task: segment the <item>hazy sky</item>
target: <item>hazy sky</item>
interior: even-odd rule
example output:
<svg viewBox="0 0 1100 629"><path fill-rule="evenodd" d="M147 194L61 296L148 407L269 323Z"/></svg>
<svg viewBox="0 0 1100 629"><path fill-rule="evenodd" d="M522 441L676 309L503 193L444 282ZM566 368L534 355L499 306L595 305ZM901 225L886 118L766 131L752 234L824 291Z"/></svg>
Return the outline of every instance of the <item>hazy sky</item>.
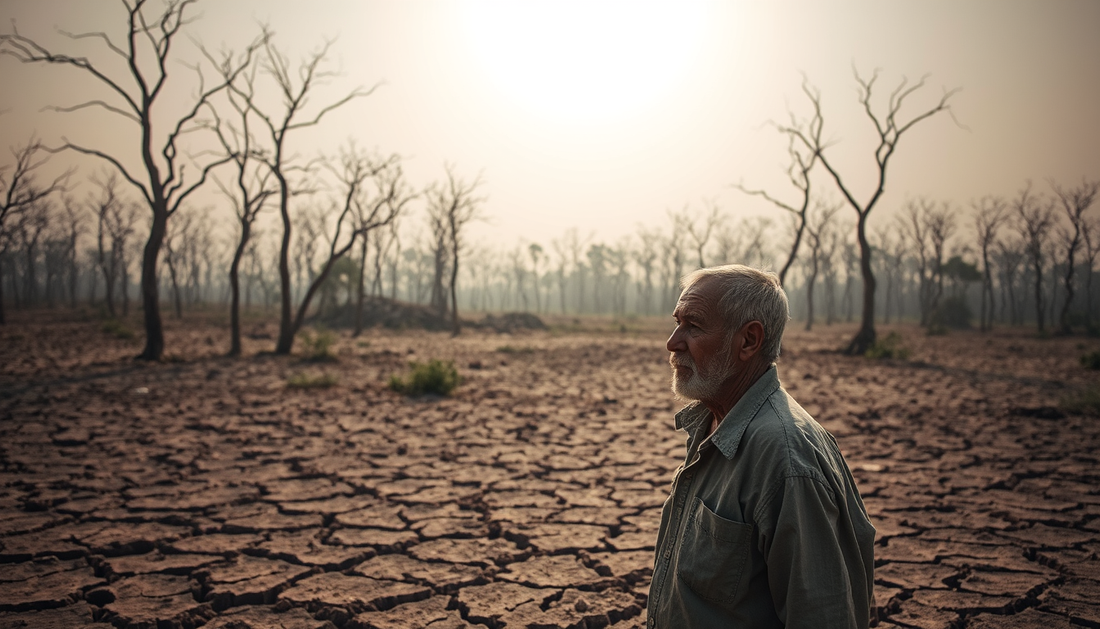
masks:
<svg viewBox="0 0 1100 629"><path fill-rule="evenodd" d="M300 140L296 148L305 156L334 151L349 134L366 146L402 154L412 183L423 185L442 176L446 161L468 179L482 172L488 222L476 231L508 247L520 237L547 244L570 226L612 242L641 224L663 223L666 210L688 206L700 213L707 199L734 215L776 214L767 204L731 189L737 181L794 200L784 174L787 142L766 122L810 112L800 88L802 72L821 92L830 154L862 198L868 196L874 172L872 127L859 107L852 68L868 73L880 67L878 106L904 76L914 81L927 74L927 87L913 96L911 112L934 104L946 89L962 88L951 101L958 126L945 114L921 124L901 141L876 218L884 222L909 196L922 195L963 205L985 194L1013 195L1029 177L1045 187L1048 177L1068 184L1100 174L1100 1L745 2L439 1L220 0L199 3L199 19L187 32L210 48L243 46L263 20L275 31L278 44L295 59L332 37L332 68L342 74L316 95L321 104L357 86L381 85L372 96L353 102ZM0 59L5 86L0 101L4 145L23 142L33 127L49 142L64 133L73 141L113 143L124 137L109 115L35 113L44 103L73 104L86 98L87 86L74 71L58 68L20 68L10 59ZM0 0L5 28L12 17L23 34L69 47L52 33L55 25L66 30L118 29L123 19L116 2ZM173 68L187 90L188 69ZM132 141L118 150L133 160ZM83 159L82 173L99 166ZM816 189L832 190L822 178Z"/></svg>

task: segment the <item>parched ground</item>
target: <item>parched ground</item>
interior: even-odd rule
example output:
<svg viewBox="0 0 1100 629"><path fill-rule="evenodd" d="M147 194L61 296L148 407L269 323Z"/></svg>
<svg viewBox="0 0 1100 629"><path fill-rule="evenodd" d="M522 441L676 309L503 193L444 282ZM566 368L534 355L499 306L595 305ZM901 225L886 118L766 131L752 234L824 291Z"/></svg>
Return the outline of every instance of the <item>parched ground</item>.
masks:
<svg viewBox="0 0 1100 629"><path fill-rule="evenodd" d="M510 335L372 331L359 339L340 337L337 363L257 355L271 339L249 339L244 360L216 356L228 345L223 328L168 322L169 362L151 365L130 361L138 346L101 329L100 324L24 316L0 329L0 627L145 627L290 628L643 627L655 531L672 472L683 456L683 436L673 430L663 323ZM853 330L838 325L812 334L791 330L779 366L783 383L840 441L879 533L875 554L879 628L1100 627L1100 417L1066 412L1083 391L1098 392L1098 372L1083 369L1078 356L1100 349L1100 339L1040 339L1025 331L924 337L915 327L900 330L913 354L906 360L876 361L831 353ZM453 359L465 382L450 398L406 399L385 386L410 360ZM332 388L290 388L289 379L329 374L338 380Z"/></svg>

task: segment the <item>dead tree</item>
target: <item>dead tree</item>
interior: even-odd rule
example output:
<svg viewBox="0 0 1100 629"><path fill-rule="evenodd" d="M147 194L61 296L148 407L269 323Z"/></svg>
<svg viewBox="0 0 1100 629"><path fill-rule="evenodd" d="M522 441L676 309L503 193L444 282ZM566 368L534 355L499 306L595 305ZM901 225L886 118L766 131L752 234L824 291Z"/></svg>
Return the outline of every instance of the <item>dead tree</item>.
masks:
<svg viewBox="0 0 1100 629"><path fill-rule="evenodd" d="M810 121L820 121L818 127L795 124L780 129L798 139L799 143L814 154L832 178L845 199L857 214L856 230L860 251L861 273L863 281L862 321L860 329L845 349L846 354L863 355L877 339L874 326L875 292L876 285L872 267L872 250L866 235L867 220L884 191L889 161L894 154L901 137L916 125L940 112L950 111L949 100L957 90L946 91L937 104L906 119L899 118L906 100L925 85L925 77L911 87L905 78L890 95L884 112L876 112L871 100L878 75L877 69L868 80L855 73L855 79L859 86L859 101L875 129L879 141L874 153L877 180L874 189L865 202L856 201L854 192L844 183L844 178L826 155L827 145L821 141L821 93L804 81L802 88L812 105L815 114Z"/></svg>
<svg viewBox="0 0 1100 629"><path fill-rule="evenodd" d="M794 237L789 254L779 273L779 281L782 286L788 272L796 260L806 225L807 215L811 198L811 182L810 173L817 159L818 153L810 147L821 144L820 137L823 121L818 107L812 119L803 124L797 121L793 112L789 112L791 119L790 128L804 129L804 133L811 141L810 145L803 144L792 134L782 127L777 127L788 136L788 153L790 157L790 163L787 169L787 175L792 184L800 193L801 200L793 204L787 204L763 190L753 190L745 188L741 183L733 186L747 194L759 196L781 209L790 213L794 219Z"/></svg>
<svg viewBox="0 0 1100 629"><path fill-rule="evenodd" d="M189 247L195 240L195 232L197 225L194 213L185 210L177 219L170 224L165 236L164 244L165 250L165 262L169 272L174 308L176 319L183 319L183 299L180 283L180 277L187 266L194 263Z"/></svg>
<svg viewBox="0 0 1100 629"><path fill-rule="evenodd" d="M373 230L388 225L397 218L406 205L413 197L406 184L398 155L392 155L383 159L369 156L351 144L341 152L336 164L328 163L327 167L336 179L343 194L335 207L337 211L328 244L320 270L307 287L288 329L289 339L283 340L281 330L275 354L290 354L294 338L303 324L313 297L328 277L335 264L349 252L359 238L366 238ZM282 290L287 290L284 282Z"/></svg>
<svg viewBox="0 0 1100 629"><path fill-rule="evenodd" d="M856 244L845 238L841 244L842 249L841 256L843 262L845 274L844 292L842 298L844 302L845 312L845 321L851 323L854 317L854 310L852 286L854 285L853 279L858 268L859 258Z"/></svg>
<svg viewBox="0 0 1100 629"><path fill-rule="evenodd" d="M994 299L993 282L990 261L990 250L996 240L998 230L1007 218L1006 210L1007 206L1004 200L998 197L987 196L971 204L974 211L975 226L982 262L982 288L980 312L980 330L985 333L992 329L994 306Z"/></svg>
<svg viewBox="0 0 1100 629"><path fill-rule="evenodd" d="M266 203L275 192L272 182L273 172L262 160L263 150L253 133L252 125L254 112L249 104L254 98L258 66L254 64L239 74L225 94L225 100L232 112L232 118L222 118L215 107L209 107L211 118L210 126L234 168L233 184L227 184L215 177L215 182L222 193L231 203L237 218L238 235L228 273L230 289L230 319L231 327L229 356L239 356L242 350L240 312L240 269L242 260L253 236L255 222ZM217 66L223 78L229 80L235 69L224 57Z"/></svg>
<svg viewBox="0 0 1100 629"><path fill-rule="evenodd" d="M368 95L374 91L356 88L326 105L316 108L309 108L307 103L315 90L335 75L322 69L333 42L327 41L319 48L305 57L295 71L288 57L274 46L271 33L264 27L261 38L263 51L261 67L269 75L281 100L280 106L269 111L260 107L253 96L241 90L234 91L249 110L256 114L268 134L269 144L258 156L271 168L283 230L279 252L280 302L280 327L275 353L289 355L301 318L294 314L289 259L294 221L290 209L290 197L302 191L293 187L290 178L303 167L295 164L287 142L292 132L318 125L325 116L356 98ZM309 298L303 298L303 302L308 304Z"/></svg>
<svg viewBox="0 0 1100 629"><path fill-rule="evenodd" d="M825 280L826 310L826 325L833 325L836 320L836 298L837 268L836 259L843 238L842 233L843 227L829 231L820 250L820 254Z"/></svg>
<svg viewBox="0 0 1100 629"><path fill-rule="evenodd" d="M18 244L23 254L23 304L28 307L36 305L39 299L37 276L37 263L42 238L48 227L52 210L49 197L41 197L26 207L23 211L18 214L14 231L18 239Z"/></svg>
<svg viewBox="0 0 1100 629"><path fill-rule="evenodd" d="M902 292L901 277L907 246L904 231L883 227L875 231L877 249L881 252L883 272L886 278L886 284L884 298L884 305L883 322L888 325L891 320L891 309L892 303L896 303L898 312L898 321L902 319L903 313L901 296Z"/></svg>
<svg viewBox="0 0 1100 629"><path fill-rule="evenodd" d="M32 137L26 144L10 148L14 161L13 165L0 168L0 227L0 243L7 244L11 238L9 223L34 204L62 190L66 180L70 173L66 173L43 185L39 185L35 180L35 172L47 162L48 156L42 156L43 147L37 139ZM0 269L0 326L6 323L2 285L3 269Z"/></svg>
<svg viewBox="0 0 1100 629"><path fill-rule="evenodd" d="M433 270L429 301L430 307L436 311L440 318L446 317L448 308L448 302L445 284L449 256L447 232L448 227L446 217L442 207L438 207L429 203L427 207L428 215L427 215L431 237L429 246Z"/></svg>
<svg viewBox="0 0 1100 629"><path fill-rule="evenodd" d="M567 279L568 275L566 271L569 262L568 247L565 236L561 239L551 239L551 246L557 258L557 265L556 274L558 286L560 310L562 315L566 314L567 310Z"/></svg>
<svg viewBox="0 0 1100 629"><path fill-rule="evenodd" d="M924 215L927 231L932 249L932 269L935 280L929 307L930 316L938 322L942 317L940 310L940 303L942 299L944 290L944 254L947 242L954 233L956 228L955 215L949 204L945 202L938 207L930 206Z"/></svg>
<svg viewBox="0 0 1100 629"><path fill-rule="evenodd" d="M1100 232L1096 221L1084 220L1081 226L1082 238L1085 248L1086 273L1085 294L1085 314L1084 318L1086 329L1090 334L1093 332L1092 319L1093 310L1092 283L1097 255L1100 254Z"/></svg>
<svg viewBox="0 0 1100 629"><path fill-rule="evenodd" d="M85 216L82 207L70 198L66 197L64 204L67 231L65 233L65 254L68 277L68 291L70 308L77 309L77 294L79 275L78 245L81 236L84 232Z"/></svg>
<svg viewBox="0 0 1100 629"><path fill-rule="evenodd" d="M1063 278L1065 294L1060 316L1058 333L1066 335L1073 333L1070 323L1070 310L1075 294L1074 278L1076 254L1082 243L1083 229L1085 222L1084 214L1093 203L1100 189L1100 180L1085 180L1077 187L1065 188L1051 181L1050 184L1066 215L1069 225L1059 230L1065 253L1066 265Z"/></svg>
<svg viewBox="0 0 1100 629"><path fill-rule="evenodd" d="M932 324L938 315L939 304L943 293L943 257L947 241L955 231L954 215L947 203L937 208L935 202L922 198L907 202L901 228L913 245L916 256L919 285L920 317L920 325L924 326Z"/></svg>
<svg viewBox="0 0 1100 629"><path fill-rule="evenodd" d="M689 219L686 207L683 214L687 231L694 245L698 260L699 269L707 266L704 255L705 248L715 228L722 223L723 217L715 201L704 202L709 206L709 211L704 211L699 224Z"/></svg>
<svg viewBox="0 0 1100 629"><path fill-rule="evenodd" d="M632 249L633 259L636 265L643 273L638 292L638 298L641 303L640 310L642 314L648 315L652 314L653 279L654 267L657 257L657 246L661 236L657 230L647 230L639 224L638 231L638 246Z"/></svg>
<svg viewBox="0 0 1100 629"><path fill-rule="evenodd" d="M149 237L144 250L141 279L146 343L139 359L160 360L164 350L163 330L159 306L157 263L169 220L185 199L202 186L211 170L225 162L227 158L209 158L202 163L186 165L181 158L181 139L197 127L197 117L213 96L223 90L229 82L224 80L207 87L199 70L196 96L182 106L183 113L170 120L159 114L169 76L169 68L174 66L173 45L185 26L193 22L187 13L196 0L181 0L167 3L160 11L146 11L147 0L122 3L127 15L124 42L120 44L106 32L61 33L73 40L99 40L110 57L120 59L127 72L115 74L109 64L83 57L54 52L15 31L0 36L0 51L24 63L67 66L79 70L113 93L113 102L93 98L75 105L52 107L57 112L72 112L96 107L135 126L139 133L138 151L144 171L143 175L125 165L126 159L99 149L64 139L61 147L50 151L70 150L106 161L140 192L152 212ZM234 70L239 71L248 65L258 42L253 42ZM193 167L199 174L189 182L185 166Z"/></svg>
<svg viewBox="0 0 1100 629"><path fill-rule="evenodd" d="M97 264L105 282L105 297L108 314L113 318L117 318L118 312L116 308L115 293L116 282L119 277L128 242L133 233L136 217L133 212L133 207L118 196L117 189L118 184L116 174L111 172L103 181L93 180L100 188L100 195L88 201L97 220L96 244Z"/></svg>
<svg viewBox="0 0 1100 629"><path fill-rule="evenodd" d="M1044 251L1053 222L1053 207L1031 192L1030 180L1012 203L1017 221L1016 228L1022 239L1026 254L1030 259L1034 273L1035 289L1035 300L1038 332L1042 334L1045 330L1045 315L1044 298L1042 288Z"/></svg>
<svg viewBox="0 0 1100 629"><path fill-rule="evenodd" d="M1021 306L1018 302L1015 291L1016 276L1025 257L1025 244L1021 241L1007 241L1003 239L998 239L996 245L995 260L1000 273L1000 281L1002 296L1001 318L1002 322L1007 321L1011 325L1016 325L1022 322ZM1006 317L1005 311L1007 306L1008 312Z"/></svg>
<svg viewBox="0 0 1100 629"><path fill-rule="evenodd" d="M525 285L528 271L526 266L524 253L522 247L518 246L510 250L505 253L505 260L509 263L508 267L515 284L515 292L518 297L516 301L517 308L523 312L529 312L529 301L527 297Z"/></svg>
<svg viewBox="0 0 1100 629"><path fill-rule="evenodd" d="M479 206L485 199L474 195L482 184L480 175L469 183L455 176L453 167L448 164L445 168L447 177L445 182L433 184L427 191L428 203L431 212L442 217L446 228L447 246L451 255L450 264L449 290L451 306L452 334L457 336L461 330L457 299L457 281L459 270L460 255L463 244L463 230L468 223L480 217Z"/></svg>
<svg viewBox="0 0 1100 629"><path fill-rule="evenodd" d="M829 229L832 218L838 210L840 206L828 206L818 203L815 207L814 215L804 222L804 226L810 248L809 271L806 279L807 317L805 330L811 330L815 318L814 305L814 288L822 260L822 250L829 236Z"/></svg>
<svg viewBox="0 0 1100 629"><path fill-rule="evenodd" d="M926 223L924 215L931 208L931 204L925 199L907 201L904 210L904 214L897 216L900 226L899 232L909 241L913 244L913 251L915 255L918 284L918 300L920 312L920 326L927 326L930 316L930 309L932 284L929 273L930 261L930 255Z"/></svg>
<svg viewBox="0 0 1100 629"><path fill-rule="evenodd" d="M543 258L543 250L541 246L533 242L528 245L528 254L531 260L532 267L533 283L536 305L536 313L542 313L540 284L541 276L539 270L539 265Z"/></svg>

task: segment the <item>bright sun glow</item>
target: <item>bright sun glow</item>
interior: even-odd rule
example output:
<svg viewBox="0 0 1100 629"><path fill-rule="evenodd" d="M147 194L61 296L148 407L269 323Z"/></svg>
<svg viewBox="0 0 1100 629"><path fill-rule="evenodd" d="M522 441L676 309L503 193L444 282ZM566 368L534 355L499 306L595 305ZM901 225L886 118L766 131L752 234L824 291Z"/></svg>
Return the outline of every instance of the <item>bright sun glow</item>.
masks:
<svg viewBox="0 0 1100 629"><path fill-rule="evenodd" d="M705 15L700 2L604 0L480 0L469 4L465 16L467 33L482 65L506 95L543 117L568 122L604 119L638 110L665 92L688 67L697 52Z"/></svg>

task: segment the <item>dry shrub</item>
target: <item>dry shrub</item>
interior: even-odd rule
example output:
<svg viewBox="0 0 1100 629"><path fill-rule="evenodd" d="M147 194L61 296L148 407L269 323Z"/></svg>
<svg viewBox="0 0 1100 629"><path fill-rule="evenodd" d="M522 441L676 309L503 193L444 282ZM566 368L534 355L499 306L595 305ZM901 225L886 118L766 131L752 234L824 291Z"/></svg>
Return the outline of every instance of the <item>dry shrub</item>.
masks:
<svg viewBox="0 0 1100 629"><path fill-rule="evenodd" d="M910 354L910 350L902 345L903 338L895 331L891 331L889 334L876 340L874 344L865 352L865 357L873 359L897 359L904 360L908 358Z"/></svg>
<svg viewBox="0 0 1100 629"><path fill-rule="evenodd" d="M328 388L335 386L338 382L338 376L330 373L312 374L305 372L299 372L292 375L287 381L287 387L299 389Z"/></svg>
<svg viewBox="0 0 1100 629"><path fill-rule="evenodd" d="M460 384L460 378L453 362L431 359L426 363L410 362L408 373L403 377L395 375L390 378L389 386L392 390L412 396L427 394L447 395Z"/></svg>
<svg viewBox="0 0 1100 629"><path fill-rule="evenodd" d="M337 360L333 347L336 341L336 334L326 328L319 326L312 333L308 330L303 330L300 335L304 350L306 359L315 362L333 362Z"/></svg>

